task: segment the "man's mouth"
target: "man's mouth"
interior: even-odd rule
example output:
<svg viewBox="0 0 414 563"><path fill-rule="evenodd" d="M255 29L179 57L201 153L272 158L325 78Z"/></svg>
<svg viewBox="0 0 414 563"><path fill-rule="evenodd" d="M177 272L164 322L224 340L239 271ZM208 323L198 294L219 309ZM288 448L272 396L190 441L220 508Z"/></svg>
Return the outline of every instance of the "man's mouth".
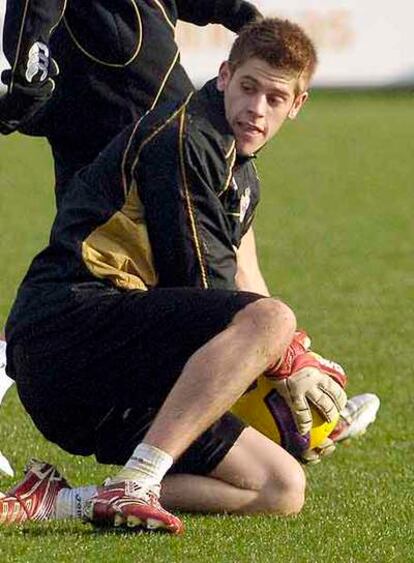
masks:
<svg viewBox="0 0 414 563"><path fill-rule="evenodd" d="M254 124L249 122L237 121L237 125L243 134L251 135L253 136L258 135L262 135L264 134L264 130L260 127Z"/></svg>

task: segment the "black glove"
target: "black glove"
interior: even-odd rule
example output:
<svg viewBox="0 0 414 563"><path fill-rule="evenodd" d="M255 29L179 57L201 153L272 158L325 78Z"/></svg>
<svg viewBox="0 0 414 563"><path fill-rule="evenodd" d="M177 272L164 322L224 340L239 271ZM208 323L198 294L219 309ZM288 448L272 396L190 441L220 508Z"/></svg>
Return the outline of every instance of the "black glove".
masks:
<svg viewBox="0 0 414 563"><path fill-rule="evenodd" d="M53 79L58 73L58 67L56 62L52 59L47 59L47 65L29 65L25 73L21 75L15 75L12 85L12 70L4 70L0 77L1 83L6 86L7 90L4 96L0 97L0 133L4 134L8 134L18 129L20 125L30 119L50 98L55 87L55 83Z"/></svg>

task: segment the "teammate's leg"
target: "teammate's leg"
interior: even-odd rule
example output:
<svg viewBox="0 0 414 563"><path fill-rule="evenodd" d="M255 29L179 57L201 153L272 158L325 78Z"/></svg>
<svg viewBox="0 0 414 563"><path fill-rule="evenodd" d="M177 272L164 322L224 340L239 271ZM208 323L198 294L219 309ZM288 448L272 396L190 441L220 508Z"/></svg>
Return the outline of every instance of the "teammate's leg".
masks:
<svg viewBox="0 0 414 563"><path fill-rule="evenodd" d="M4 339L4 335L0 333L0 406L7 391L13 383L13 380L8 377L6 373L6 343ZM12 468L8 459L0 452L0 471L1 471L10 476L14 476L14 472Z"/></svg>
<svg viewBox="0 0 414 563"><path fill-rule="evenodd" d="M13 383L13 380L7 376L6 371L6 342L3 334L0 334L0 405L5 394L10 387Z"/></svg>

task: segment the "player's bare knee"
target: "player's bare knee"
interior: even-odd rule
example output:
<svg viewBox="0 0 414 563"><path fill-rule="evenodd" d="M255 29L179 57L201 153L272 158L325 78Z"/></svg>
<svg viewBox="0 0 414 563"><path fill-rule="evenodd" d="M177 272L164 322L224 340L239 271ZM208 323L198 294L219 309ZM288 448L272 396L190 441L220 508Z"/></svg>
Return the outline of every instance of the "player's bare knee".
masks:
<svg viewBox="0 0 414 563"><path fill-rule="evenodd" d="M263 298L249 304L235 316L233 323L240 324L241 330L245 329L252 338L256 338L264 347L272 358L275 359L282 354L292 340L296 327L296 318L293 312L288 305L279 300L271 298Z"/></svg>
<svg viewBox="0 0 414 563"><path fill-rule="evenodd" d="M298 464L295 472L289 476L288 482L284 484L284 488L283 501L279 507L279 514L286 516L290 516L297 515L302 509L305 501L306 485L306 479L305 474L301 466Z"/></svg>
<svg viewBox="0 0 414 563"><path fill-rule="evenodd" d="M257 336L264 335L268 335L277 332L282 328L293 336L296 326L296 319L294 314L290 307L281 301L271 298L263 298L249 304L235 316L233 322L235 323L249 325L249 328L255 327L252 334Z"/></svg>
<svg viewBox="0 0 414 563"><path fill-rule="evenodd" d="M274 479L271 479L267 485L265 493L268 505L265 511L281 516L292 516L298 514L301 510L304 504L305 498L306 482L306 478L303 470L299 463L292 463L292 469L281 477L279 473Z"/></svg>

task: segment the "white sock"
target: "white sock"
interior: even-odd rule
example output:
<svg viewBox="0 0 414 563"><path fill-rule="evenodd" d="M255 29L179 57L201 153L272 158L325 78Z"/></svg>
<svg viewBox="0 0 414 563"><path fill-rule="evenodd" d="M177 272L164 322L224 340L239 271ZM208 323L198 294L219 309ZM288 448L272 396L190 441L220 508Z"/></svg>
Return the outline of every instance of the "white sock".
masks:
<svg viewBox="0 0 414 563"><path fill-rule="evenodd" d="M5 371L6 365L6 342L0 339L0 404L6 392L13 383L13 380L7 376Z"/></svg>
<svg viewBox="0 0 414 563"><path fill-rule="evenodd" d="M172 465L174 460L169 454L150 444L140 443L134 451L133 454L119 474L112 479L112 483L127 480L132 480L144 486L148 487L160 484L165 475Z"/></svg>
<svg viewBox="0 0 414 563"><path fill-rule="evenodd" d="M66 488L59 491L56 502L55 513L55 519L59 519L76 518L81 519L84 514L84 507L86 502L97 492L97 486L84 486L86 487L72 488L74 489Z"/></svg>

